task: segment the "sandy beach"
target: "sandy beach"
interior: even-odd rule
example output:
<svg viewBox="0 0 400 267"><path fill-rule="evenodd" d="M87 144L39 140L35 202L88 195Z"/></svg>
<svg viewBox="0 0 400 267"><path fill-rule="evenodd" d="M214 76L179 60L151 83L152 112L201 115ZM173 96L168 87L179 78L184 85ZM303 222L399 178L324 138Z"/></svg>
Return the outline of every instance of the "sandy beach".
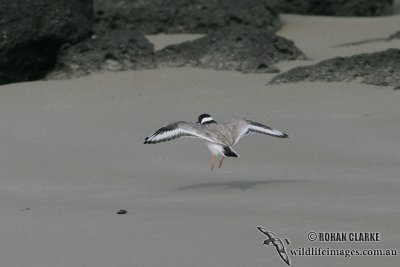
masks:
<svg viewBox="0 0 400 267"><path fill-rule="evenodd" d="M256 227L263 226L289 242L285 246L293 266L399 266L399 256L295 256L288 251L302 248L317 247L342 250L400 249L400 209L399 202L400 144L398 140L400 129L400 91L389 88L356 83L301 83L265 86L275 74L247 74L191 68L166 68L147 71L109 72L71 80L29 82L0 86L0 240L0 267L15 267L93 266L100 267L149 266L286 266L273 247L261 245L266 238ZM399 30L400 15L371 18L340 18L292 15L282 15L283 26L278 34L292 40L307 56L309 60L279 63L280 70L315 63L328 58L400 47L400 40L370 42L355 46L334 46L363 40L385 38ZM222 168L212 173L209 168L209 152L202 141L188 139L153 145L143 145L143 139L161 126L176 120L195 121L200 113L210 113L219 123L239 116L257 121L290 134L286 140L258 135L246 137L235 148L241 158L225 160ZM380 241L311 241L306 238L310 232L321 233L379 233ZM163 35L151 37L157 48L194 36ZM124 215L115 214L120 208L128 212Z"/></svg>

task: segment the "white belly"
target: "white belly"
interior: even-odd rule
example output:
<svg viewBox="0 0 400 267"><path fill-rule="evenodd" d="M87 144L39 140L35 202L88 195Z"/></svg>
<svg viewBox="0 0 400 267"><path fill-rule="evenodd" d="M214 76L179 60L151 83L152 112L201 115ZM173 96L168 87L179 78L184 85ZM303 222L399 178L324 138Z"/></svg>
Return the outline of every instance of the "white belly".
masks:
<svg viewBox="0 0 400 267"><path fill-rule="evenodd" d="M223 155L223 147L221 145L214 143L208 142L206 143L210 151L213 155Z"/></svg>

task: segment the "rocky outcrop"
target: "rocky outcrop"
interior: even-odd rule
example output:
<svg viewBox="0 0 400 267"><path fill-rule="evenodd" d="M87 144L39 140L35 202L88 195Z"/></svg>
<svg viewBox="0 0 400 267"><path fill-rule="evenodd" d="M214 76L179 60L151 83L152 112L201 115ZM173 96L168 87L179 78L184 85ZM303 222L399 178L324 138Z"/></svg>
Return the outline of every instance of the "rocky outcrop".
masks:
<svg viewBox="0 0 400 267"><path fill-rule="evenodd" d="M75 45L67 45L62 48L59 54L55 70L47 76L47 79L66 78L72 78L103 71L114 71L143 69L155 67L154 58L154 49L152 44L147 40L143 34L132 30L127 30L119 29L117 30L111 30L103 32L97 32L88 39Z"/></svg>
<svg viewBox="0 0 400 267"><path fill-rule="evenodd" d="M270 84L291 83L302 81L317 81L338 82L342 81L347 82L355 81L369 84L387 86L391 86L395 89L400 89L400 49L390 49L385 51L368 54L361 54L349 57L340 57L323 61L315 65L303 67L298 67L278 75L271 80Z"/></svg>
<svg viewBox="0 0 400 267"><path fill-rule="evenodd" d="M260 73L275 72L279 71L274 66L275 63L282 60L290 60L304 57L301 51L295 47L294 43L282 37L276 35L275 32L240 26L223 29L209 34L201 38L180 44L168 46L155 54L159 65L171 67L190 66L220 70L232 70L245 72Z"/></svg>
<svg viewBox="0 0 400 267"><path fill-rule="evenodd" d="M344 16L378 16L390 14L394 0L280 0L279 3L275 3L282 13L288 13L312 15Z"/></svg>
<svg viewBox="0 0 400 267"><path fill-rule="evenodd" d="M69 43L76 43L90 36L93 17L92 0L37 0L33 1L25 0L17 1L0 1L0 84L15 82L34 80L42 77L53 68L56 59L57 53L62 44Z"/></svg>
<svg viewBox="0 0 400 267"><path fill-rule="evenodd" d="M133 0L129 1L111 0L95 0L95 7L96 21L99 26L111 29L131 29L142 32L146 34L165 33L207 33L224 27L238 25L244 25L263 29L276 30L279 25L278 13L264 0L215 0L211 1L197 0Z"/></svg>

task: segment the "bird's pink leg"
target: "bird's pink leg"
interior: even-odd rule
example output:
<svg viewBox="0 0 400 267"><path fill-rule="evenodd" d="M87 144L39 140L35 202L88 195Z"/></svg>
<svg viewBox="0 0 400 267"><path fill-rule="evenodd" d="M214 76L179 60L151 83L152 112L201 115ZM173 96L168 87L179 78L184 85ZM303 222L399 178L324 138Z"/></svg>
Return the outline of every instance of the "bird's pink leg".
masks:
<svg viewBox="0 0 400 267"><path fill-rule="evenodd" d="M221 168L223 161L225 157L222 157L219 163L218 169L219 168Z"/></svg>
<svg viewBox="0 0 400 267"><path fill-rule="evenodd" d="M215 170L214 169L214 163L215 157L212 153L211 160L211 171Z"/></svg>

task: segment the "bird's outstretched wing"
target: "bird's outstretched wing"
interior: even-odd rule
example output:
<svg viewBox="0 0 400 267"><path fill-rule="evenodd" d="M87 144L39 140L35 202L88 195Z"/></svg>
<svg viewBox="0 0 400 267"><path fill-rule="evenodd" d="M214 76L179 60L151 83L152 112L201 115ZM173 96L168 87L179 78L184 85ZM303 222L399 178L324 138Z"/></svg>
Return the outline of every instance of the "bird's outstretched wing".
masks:
<svg viewBox="0 0 400 267"><path fill-rule="evenodd" d="M245 119L239 119L227 125L229 125L230 126L235 134L235 144L243 137L247 135L247 134L251 134L258 133L272 136L280 138L288 138L288 135L278 130L269 127L260 123L251 120Z"/></svg>
<svg viewBox="0 0 400 267"><path fill-rule="evenodd" d="M272 232L264 228L265 227L258 226L257 228L263 233L268 236L268 239L264 241L264 244L271 245L275 246L276 249L281 258L290 266L290 262L288 254L287 254L284 246L282 241Z"/></svg>
<svg viewBox="0 0 400 267"><path fill-rule="evenodd" d="M161 142L169 141L178 138L186 137L193 138L199 138L210 142L219 143L208 136L206 132L202 131L201 127L194 123L187 122L181 121L177 121L179 122L174 122L164 126L151 135L145 138L144 144L153 144Z"/></svg>

